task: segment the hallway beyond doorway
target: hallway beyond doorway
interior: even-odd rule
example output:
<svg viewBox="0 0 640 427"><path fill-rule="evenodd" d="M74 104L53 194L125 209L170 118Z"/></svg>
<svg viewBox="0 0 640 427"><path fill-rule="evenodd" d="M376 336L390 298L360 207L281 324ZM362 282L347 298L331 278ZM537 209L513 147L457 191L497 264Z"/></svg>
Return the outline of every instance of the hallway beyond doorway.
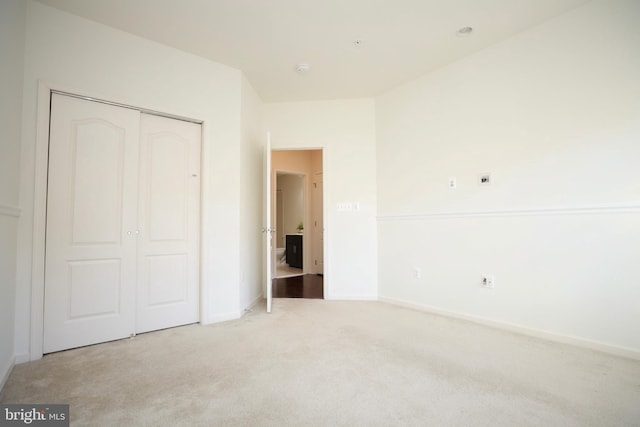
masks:
<svg viewBox="0 0 640 427"><path fill-rule="evenodd" d="M308 274L293 277L277 278L272 280L273 298L297 298L320 299L324 299L323 290L323 275Z"/></svg>

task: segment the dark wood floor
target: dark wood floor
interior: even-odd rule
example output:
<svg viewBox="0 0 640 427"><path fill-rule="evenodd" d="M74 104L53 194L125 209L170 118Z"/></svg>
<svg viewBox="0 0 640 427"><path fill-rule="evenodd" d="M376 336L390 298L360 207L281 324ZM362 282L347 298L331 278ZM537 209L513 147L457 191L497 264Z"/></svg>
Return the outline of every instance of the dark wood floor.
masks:
<svg viewBox="0 0 640 427"><path fill-rule="evenodd" d="M272 284L273 298L298 298L319 299L323 299L323 276L309 274L307 275L297 276L285 278L279 278L273 279Z"/></svg>

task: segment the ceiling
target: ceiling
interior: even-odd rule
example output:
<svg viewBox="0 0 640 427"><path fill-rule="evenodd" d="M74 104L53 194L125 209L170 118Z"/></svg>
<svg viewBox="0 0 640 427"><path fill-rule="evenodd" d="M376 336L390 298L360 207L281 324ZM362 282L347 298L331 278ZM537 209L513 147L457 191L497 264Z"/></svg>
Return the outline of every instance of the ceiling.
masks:
<svg viewBox="0 0 640 427"><path fill-rule="evenodd" d="M403 83L576 7L588 0L38 0L45 4L86 18L241 70L264 101L288 101L372 97ZM467 38L457 35L458 28L472 26L474 31ZM296 72L296 64L309 63L310 70L303 74Z"/></svg>

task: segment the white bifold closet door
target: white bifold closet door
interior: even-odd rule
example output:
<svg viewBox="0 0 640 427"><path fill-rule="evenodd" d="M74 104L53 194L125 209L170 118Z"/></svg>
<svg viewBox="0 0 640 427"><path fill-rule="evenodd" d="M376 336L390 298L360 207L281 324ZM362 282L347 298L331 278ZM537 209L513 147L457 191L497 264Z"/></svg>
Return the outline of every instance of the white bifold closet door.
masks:
<svg viewBox="0 0 640 427"><path fill-rule="evenodd" d="M136 332L145 332L199 321L199 273L200 151L201 125L157 116L142 114L141 119L140 161L138 205L138 271Z"/></svg>
<svg viewBox="0 0 640 427"><path fill-rule="evenodd" d="M45 276L44 353L128 337L132 334L197 322L199 315L199 265L200 125L172 119L143 114L136 110L53 94L51 108L48 184Z"/></svg>

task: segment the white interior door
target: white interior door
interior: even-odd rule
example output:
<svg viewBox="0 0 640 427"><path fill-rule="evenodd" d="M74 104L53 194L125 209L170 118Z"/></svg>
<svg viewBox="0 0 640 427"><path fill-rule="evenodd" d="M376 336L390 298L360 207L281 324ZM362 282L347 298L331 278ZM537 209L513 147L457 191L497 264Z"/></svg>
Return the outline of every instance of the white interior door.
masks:
<svg viewBox="0 0 640 427"><path fill-rule="evenodd" d="M138 211L138 271L136 332L144 332L198 322L199 313L200 158L201 146L201 126L194 123L146 114L142 114L140 129L140 157Z"/></svg>
<svg viewBox="0 0 640 427"><path fill-rule="evenodd" d="M271 223L271 198L272 194L271 177L271 147L270 134L268 131L264 151L263 174L263 221L264 225L262 230L263 234L264 268L264 278L266 290L267 312L270 313L272 308L272 289L273 267L273 229Z"/></svg>
<svg viewBox="0 0 640 427"><path fill-rule="evenodd" d="M52 94L52 103L48 181L46 236L44 336L43 349L45 353L127 337L134 332L136 265L136 210L123 208L136 205L138 164L139 112L61 95Z"/></svg>

